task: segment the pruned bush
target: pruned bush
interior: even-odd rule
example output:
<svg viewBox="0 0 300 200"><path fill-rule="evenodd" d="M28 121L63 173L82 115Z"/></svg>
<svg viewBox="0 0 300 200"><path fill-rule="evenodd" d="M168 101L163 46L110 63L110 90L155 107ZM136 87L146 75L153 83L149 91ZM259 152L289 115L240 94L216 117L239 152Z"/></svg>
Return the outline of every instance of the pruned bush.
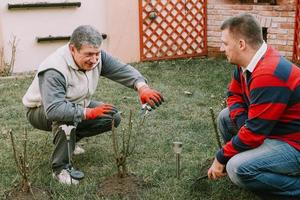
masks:
<svg viewBox="0 0 300 200"><path fill-rule="evenodd" d="M11 56L8 62L6 61L4 53L4 49L3 46L0 50L0 76L7 76L11 75L13 71L16 58L17 40L15 35L11 41L10 40L11 50Z"/></svg>

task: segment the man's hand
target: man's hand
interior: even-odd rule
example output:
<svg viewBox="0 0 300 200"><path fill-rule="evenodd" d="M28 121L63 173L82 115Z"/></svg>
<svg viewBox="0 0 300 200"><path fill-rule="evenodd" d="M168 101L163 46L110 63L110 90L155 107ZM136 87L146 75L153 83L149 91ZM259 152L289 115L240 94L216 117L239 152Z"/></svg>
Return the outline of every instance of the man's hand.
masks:
<svg viewBox="0 0 300 200"><path fill-rule="evenodd" d="M145 85L138 89L139 96L140 98L141 104L146 104L146 103L150 105L152 109L156 109L154 108L157 107L162 104L163 101L164 103L164 100L162 96L159 92L155 90L150 88L149 86Z"/></svg>
<svg viewBox="0 0 300 200"><path fill-rule="evenodd" d="M227 174L226 173L225 171L224 173L225 165L222 164L215 158L213 163L211 167L209 169L207 173L208 174L208 178L211 179L215 180L219 178L223 177Z"/></svg>
<svg viewBox="0 0 300 200"><path fill-rule="evenodd" d="M86 108L85 111L85 119L89 120L91 119L95 119L99 117L110 117L118 112L117 111L117 110L113 105L109 104L102 104L94 108Z"/></svg>

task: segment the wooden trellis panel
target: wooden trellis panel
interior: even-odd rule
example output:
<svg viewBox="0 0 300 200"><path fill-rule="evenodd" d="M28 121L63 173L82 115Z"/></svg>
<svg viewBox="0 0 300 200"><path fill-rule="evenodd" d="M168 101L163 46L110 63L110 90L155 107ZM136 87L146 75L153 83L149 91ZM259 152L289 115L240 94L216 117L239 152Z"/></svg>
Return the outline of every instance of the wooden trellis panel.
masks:
<svg viewBox="0 0 300 200"><path fill-rule="evenodd" d="M140 56L142 61L179 58L191 57L207 55L207 0L139 0L139 10L140 32Z"/></svg>
<svg viewBox="0 0 300 200"><path fill-rule="evenodd" d="M293 61L299 63L300 63L300 0L297 1L297 6L295 18L295 27L294 42L293 57Z"/></svg>

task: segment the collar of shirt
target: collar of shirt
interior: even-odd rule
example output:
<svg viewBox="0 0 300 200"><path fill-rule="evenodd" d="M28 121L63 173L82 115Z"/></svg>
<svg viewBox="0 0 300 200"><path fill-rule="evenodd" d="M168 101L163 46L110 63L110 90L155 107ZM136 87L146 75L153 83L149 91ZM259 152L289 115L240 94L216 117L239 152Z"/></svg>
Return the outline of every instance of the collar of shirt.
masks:
<svg viewBox="0 0 300 200"><path fill-rule="evenodd" d="M252 73L260 59L263 57L267 50L267 45L264 41L263 43L256 53L253 57L250 62L246 68L242 68L244 74L246 71L247 70Z"/></svg>

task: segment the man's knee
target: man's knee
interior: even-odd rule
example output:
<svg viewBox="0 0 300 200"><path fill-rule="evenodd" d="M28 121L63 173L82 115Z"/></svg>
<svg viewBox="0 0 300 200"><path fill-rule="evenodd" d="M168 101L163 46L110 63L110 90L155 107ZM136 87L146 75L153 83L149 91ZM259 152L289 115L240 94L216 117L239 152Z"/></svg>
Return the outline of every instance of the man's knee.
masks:
<svg viewBox="0 0 300 200"><path fill-rule="evenodd" d="M121 121L121 115L118 113L117 113L113 115L111 119L111 117L109 118L104 118L99 120L98 123L95 124L96 129L100 129L104 132L109 131L112 129L112 125L114 124L114 127L118 127L120 125Z"/></svg>
<svg viewBox="0 0 300 200"><path fill-rule="evenodd" d="M226 170L229 177L235 176L236 175L240 165L241 165L241 164L238 159L235 159L235 157L232 157L228 162L226 165Z"/></svg>
<svg viewBox="0 0 300 200"><path fill-rule="evenodd" d="M230 113L228 108L224 108L219 114L218 119L218 129L220 133L221 134L224 141L224 143L226 143L231 140L232 137L237 134L238 130L235 124L231 119L230 117Z"/></svg>
<svg viewBox="0 0 300 200"><path fill-rule="evenodd" d="M229 114L229 110L230 109L226 108L222 110L219 114L217 119L219 126L225 123L230 120Z"/></svg>
<svg viewBox="0 0 300 200"><path fill-rule="evenodd" d="M121 121L121 117L119 113L117 113L113 115L114 125L116 127L118 127Z"/></svg>
<svg viewBox="0 0 300 200"><path fill-rule="evenodd" d="M27 112L26 115L27 119L31 125L35 128L40 129L38 130L51 131L52 129L52 121L48 120L45 114L43 107L41 106L42 107L32 108L27 108Z"/></svg>
<svg viewBox="0 0 300 200"><path fill-rule="evenodd" d="M229 161L226 166L226 170L228 175L232 182L241 187L245 187L246 183L254 176L256 175L256 172L252 165L248 163L243 159L238 156L233 156Z"/></svg>

